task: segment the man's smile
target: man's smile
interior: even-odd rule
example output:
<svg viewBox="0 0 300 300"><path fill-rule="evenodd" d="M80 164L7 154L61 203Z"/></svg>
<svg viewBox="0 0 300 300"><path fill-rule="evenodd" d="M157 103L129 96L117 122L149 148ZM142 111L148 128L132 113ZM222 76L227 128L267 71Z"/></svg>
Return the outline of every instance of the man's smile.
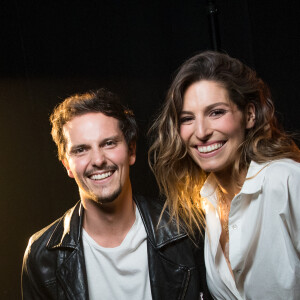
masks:
<svg viewBox="0 0 300 300"><path fill-rule="evenodd" d="M90 176L89 178L93 180L101 180L111 176L112 175L114 171L110 171L100 174L95 174Z"/></svg>

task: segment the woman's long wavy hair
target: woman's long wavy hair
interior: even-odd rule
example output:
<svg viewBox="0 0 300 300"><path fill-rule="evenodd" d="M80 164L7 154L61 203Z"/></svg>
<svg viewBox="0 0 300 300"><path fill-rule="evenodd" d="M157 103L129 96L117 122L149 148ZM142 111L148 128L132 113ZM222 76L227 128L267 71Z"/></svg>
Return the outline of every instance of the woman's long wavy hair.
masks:
<svg viewBox="0 0 300 300"><path fill-rule="evenodd" d="M230 100L235 103L240 111L245 112L247 105L251 102L255 107L255 126L247 131L244 142L240 145L234 166L232 176L237 179L240 172L249 166L251 160L259 163L282 158L290 158L296 161L300 161L300 151L290 136L285 133L279 125L274 113L274 107L269 89L265 83L257 76L256 72L251 69L238 60L224 54L210 51L206 51L195 56L186 61L179 69L169 89L162 108L149 131L150 139L152 139L152 145L149 150L148 160L159 186L160 191L166 198L165 208L168 207L171 217L176 219L179 228L179 219L185 223L188 232L192 237L197 227L200 231L204 225L204 215L199 192L208 174L195 164L189 155L186 147L180 136L180 121L179 117L182 110L184 93L191 84L201 80L207 80L217 82L227 90Z"/></svg>

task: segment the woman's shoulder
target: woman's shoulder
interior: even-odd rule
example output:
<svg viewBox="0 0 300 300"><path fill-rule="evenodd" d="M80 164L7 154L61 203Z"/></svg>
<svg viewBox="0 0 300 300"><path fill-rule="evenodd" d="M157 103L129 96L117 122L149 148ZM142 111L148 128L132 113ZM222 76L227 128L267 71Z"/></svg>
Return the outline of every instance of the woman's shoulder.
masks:
<svg viewBox="0 0 300 300"><path fill-rule="evenodd" d="M300 163L297 162L291 159L278 159L280 160L275 160L270 162L266 167L266 173L269 175L279 176L295 174L296 175L300 175Z"/></svg>
<svg viewBox="0 0 300 300"><path fill-rule="evenodd" d="M290 159L280 159L272 161L266 165L264 177L265 178L264 182L271 185L273 189L279 188L283 185L288 186L295 188L296 183L300 188L300 163Z"/></svg>
<svg viewBox="0 0 300 300"><path fill-rule="evenodd" d="M273 215L284 215L288 221L290 219L289 213L293 212L293 214L299 218L300 208L299 196L300 192L300 164L292 160L288 159L281 159L268 163L264 169L264 173L261 187L262 195L265 204L268 208L267 210Z"/></svg>

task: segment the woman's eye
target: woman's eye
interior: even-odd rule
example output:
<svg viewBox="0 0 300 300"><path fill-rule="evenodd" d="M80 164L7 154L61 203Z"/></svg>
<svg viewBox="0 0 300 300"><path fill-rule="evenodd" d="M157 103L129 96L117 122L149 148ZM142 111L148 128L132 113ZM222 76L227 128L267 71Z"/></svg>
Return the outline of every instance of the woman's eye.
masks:
<svg viewBox="0 0 300 300"><path fill-rule="evenodd" d="M104 144L109 147L116 145L115 144L115 142L111 140L109 141L108 141Z"/></svg>
<svg viewBox="0 0 300 300"><path fill-rule="evenodd" d="M181 124L186 123L192 121L193 118L189 116L184 116L186 117L182 117L181 116L180 121Z"/></svg>
<svg viewBox="0 0 300 300"><path fill-rule="evenodd" d="M215 109L217 110L213 110L210 114L210 116L215 117L221 116L221 115L225 114L226 111L223 109Z"/></svg>

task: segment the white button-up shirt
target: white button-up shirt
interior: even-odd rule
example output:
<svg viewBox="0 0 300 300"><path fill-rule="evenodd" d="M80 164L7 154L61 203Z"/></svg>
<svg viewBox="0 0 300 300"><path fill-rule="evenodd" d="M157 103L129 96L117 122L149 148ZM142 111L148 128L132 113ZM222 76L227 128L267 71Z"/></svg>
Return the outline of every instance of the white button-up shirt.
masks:
<svg viewBox="0 0 300 300"><path fill-rule="evenodd" d="M266 300L285 299L300 299L300 164L288 159L284 159L262 164L251 162L244 184L239 194L233 198L229 216L229 258L234 277L230 273L226 260L219 242L221 231L221 226L217 210L216 183L213 176L209 176L201 190L201 195L205 200L205 205L207 226L205 238L205 258L208 286L215 299L261 299Z"/></svg>

